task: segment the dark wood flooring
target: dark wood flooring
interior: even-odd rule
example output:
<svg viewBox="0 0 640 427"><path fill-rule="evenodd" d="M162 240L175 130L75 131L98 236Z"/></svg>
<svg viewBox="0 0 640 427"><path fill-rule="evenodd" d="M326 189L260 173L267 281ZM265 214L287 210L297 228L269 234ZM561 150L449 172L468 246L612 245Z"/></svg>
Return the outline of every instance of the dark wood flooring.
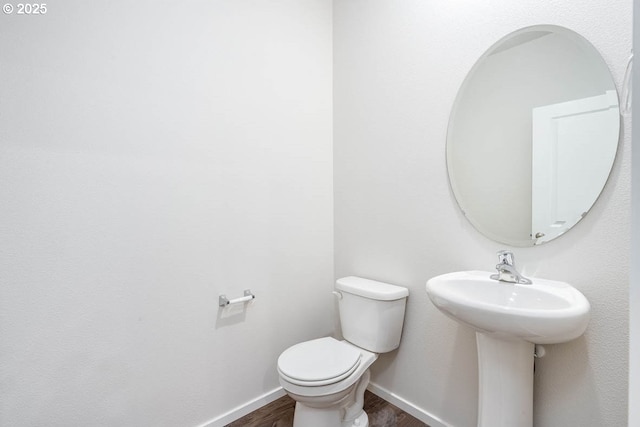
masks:
<svg viewBox="0 0 640 427"><path fill-rule="evenodd" d="M227 427L292 427L295 401L288 396L285 396L265 406L226 426ZM369 414L369 427L429 427L428 425L420 421L369 391L365 391L365 395L364 410Z"/></svg>

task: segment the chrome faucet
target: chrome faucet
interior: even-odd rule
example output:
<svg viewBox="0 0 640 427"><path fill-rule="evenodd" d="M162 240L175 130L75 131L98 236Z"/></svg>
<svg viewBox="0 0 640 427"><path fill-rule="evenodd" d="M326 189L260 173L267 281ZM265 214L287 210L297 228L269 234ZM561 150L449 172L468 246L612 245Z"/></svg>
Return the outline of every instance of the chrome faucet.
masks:
<svg viewBox="0 0 640 427"><path fill-rule="evenodd" d="M513 253L508 251L502 250L497 253L499 262L496 266L498 273L490 276L491 279L507 282L521 284L532 284L531 280L523 276L516 270L515 266Z"/></svg>

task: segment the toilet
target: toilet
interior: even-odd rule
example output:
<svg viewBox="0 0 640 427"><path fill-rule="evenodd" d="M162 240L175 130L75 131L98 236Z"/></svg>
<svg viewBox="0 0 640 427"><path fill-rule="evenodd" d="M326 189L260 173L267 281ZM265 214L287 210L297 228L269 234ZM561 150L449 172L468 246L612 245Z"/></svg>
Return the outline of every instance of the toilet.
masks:
<svg viewBox="0 0 640 427"><path fill-rule="evenodd" d="M327 336L294 345L283 352L278 359L277 366L280 383L287 394L296 401L293 427L369 427L368 417L363 408L364 393L370 378L369 368L375 361L380 353L390 352L399 346L402 331L408 288L352 276L337 280L334 293L338 299L340 322L344 341Z"/></svg>

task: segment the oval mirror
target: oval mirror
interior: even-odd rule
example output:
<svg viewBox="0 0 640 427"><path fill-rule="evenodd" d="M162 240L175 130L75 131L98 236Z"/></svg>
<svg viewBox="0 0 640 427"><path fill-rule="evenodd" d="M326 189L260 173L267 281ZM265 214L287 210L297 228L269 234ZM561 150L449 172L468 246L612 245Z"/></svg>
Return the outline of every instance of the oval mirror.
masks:
<svg viewBox="0 0 640 427"><path fill-rule="evenodd" d="M617 150L620 122L617 92L610 72L602 57L589 42L574 32L565 28L547 25L524 28L508 35L492 46L475 64L463 82L452 109L447 133L447 165L451 187L461 209L476 229L493 240L514 246L531 246L545 243L565 233L584 217L599 196L608 178Z"/></svg>

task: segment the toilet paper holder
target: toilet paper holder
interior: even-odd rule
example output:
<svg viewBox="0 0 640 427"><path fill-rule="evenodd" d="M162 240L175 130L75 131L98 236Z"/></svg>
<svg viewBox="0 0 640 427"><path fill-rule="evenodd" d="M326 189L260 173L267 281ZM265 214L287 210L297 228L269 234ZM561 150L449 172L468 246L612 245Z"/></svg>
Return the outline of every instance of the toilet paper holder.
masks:
<svg viewBox="0 0 640 427"><path fill-rule="evenodd" d="M255 295L251 292L250 288L243 291L245 296L229 300L224 294L219 295L219 307L225 307L229 305L247 302L255 299Z"/></svg>

